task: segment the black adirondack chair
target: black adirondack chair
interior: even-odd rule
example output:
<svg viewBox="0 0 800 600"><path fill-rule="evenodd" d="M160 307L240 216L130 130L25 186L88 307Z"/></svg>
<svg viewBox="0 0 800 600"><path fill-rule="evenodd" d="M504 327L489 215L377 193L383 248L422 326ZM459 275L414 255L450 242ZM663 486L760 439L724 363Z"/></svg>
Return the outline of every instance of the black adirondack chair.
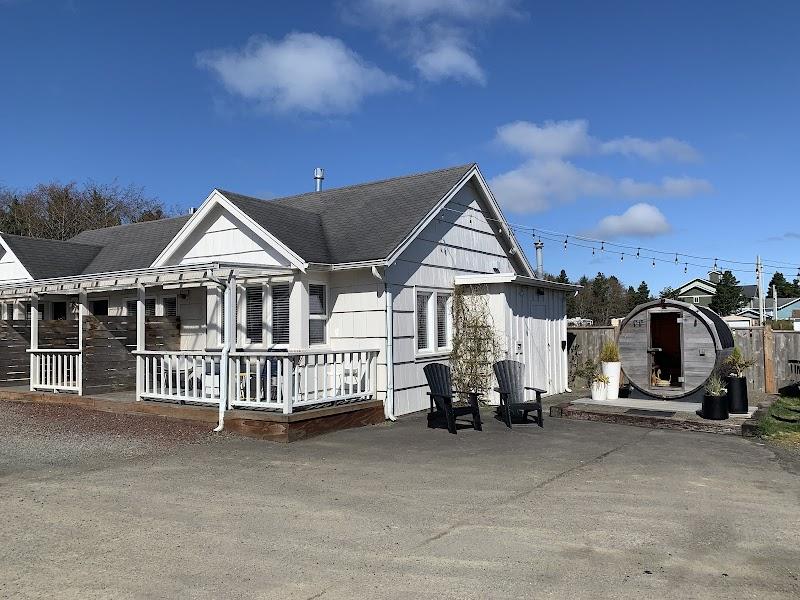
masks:
<svg viewBox="0 0 800 600"><path fill-rule="evenodd" d="M527 421L528 412L537 412L537 422L539 426L543 427L541 396L546 390L525 385L525 364L512 360L504 360L496 363L492 366L499 386L495 390L500 394L500 403L499 410L506 423L507 427L511 428L512 419L516 419L521 416L523 422ZM535 392L536 401L527 401L525 396L527 391Z"/></svg>
<svg viewBox="0 0 800 600"><path fill-rule="evenodd" d="M471 415L474 429L481 431L482 427L478 402L479 393L473 392L459 392L452 389L451 370L449 366L439 363L432 363L424 367L424 371L430 390L428 394L430 398L430 410L427 416L428 427L432 428L444 423L450 433L457 435L456 418L460 416ZM469 406L453 406L453 393L463 393L467 395L469 400Z"/></svg>

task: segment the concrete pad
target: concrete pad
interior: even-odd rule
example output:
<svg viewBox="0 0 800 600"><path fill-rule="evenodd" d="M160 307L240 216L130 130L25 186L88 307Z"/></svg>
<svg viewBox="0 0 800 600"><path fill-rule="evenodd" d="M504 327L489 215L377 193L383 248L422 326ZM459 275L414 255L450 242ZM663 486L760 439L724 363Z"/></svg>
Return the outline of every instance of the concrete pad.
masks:
<svg viewBox="0 0 800 600"><path fill-rule="evenodd" d="M26 474L27 452L9 452L8 444L23 437L37 453L57 453L68 440L47 435L47 423L26 421L22 412L0 423L0 454L13 455L13 463L0 474L0 513L6 518L0 533L0 597L113 598L117 597L378 598L796 598L800 593L800 551L798 547L800 479L779 464L770 448L743 438L645 429L600 423L546 419L545 428L516 426L510 431L486 410L484 432L461 428L457 436L426 428L423 415L402 418L396 423L338 432L286 446L228 435L196 439L167 447L138 445L135 456L118 452L114 441L103 436L104 454L87 461L78 456Z"/></svg>

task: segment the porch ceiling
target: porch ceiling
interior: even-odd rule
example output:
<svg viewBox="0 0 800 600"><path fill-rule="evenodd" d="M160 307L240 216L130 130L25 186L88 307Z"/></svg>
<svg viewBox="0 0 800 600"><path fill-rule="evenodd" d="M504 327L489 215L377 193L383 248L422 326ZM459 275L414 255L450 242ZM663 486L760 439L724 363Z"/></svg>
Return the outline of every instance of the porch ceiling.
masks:
<svg viewBox="0 0 800 600"><path fill-rule="evenodd" d="M207 263L201 264L173 266L109 273L91 274L44 280L11 283L0 286L0 298L26 298L32 295L60 295L134 289L138 286L166 286L175 288L196 286L225 279L233 271L237 278L285 276L294 274L295 269L288 267L268 267L230 263Z"/></svg>

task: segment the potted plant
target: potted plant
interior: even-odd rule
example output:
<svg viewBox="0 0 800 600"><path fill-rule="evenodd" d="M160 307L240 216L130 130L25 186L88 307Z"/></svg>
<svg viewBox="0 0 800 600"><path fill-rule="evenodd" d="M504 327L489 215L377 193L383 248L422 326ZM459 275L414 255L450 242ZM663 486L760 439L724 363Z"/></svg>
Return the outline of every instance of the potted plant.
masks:
<svg viewBox="0 0 800 600"><path fill-rule="evenodd" d="M724 361L723 366L729 374L727 377L727 387L730 413L739 414L748 412L748 403L747 382L744 371L754 365L753 360L746 359L738 346L733 349L730 356Z"/></svg>
<svg viewBox="0 0 800 600"><path fill-rule="evenodd" d="M609 341L604 344L600 353L600 359L602 367L602 372L608 379L607 399L614 400L619 397L619 391L621 367L618 344L613 341Z"/></svg>
<svg viewBox="0 0 800 600"><path fill-rule="evenodd" d="M609 377L603 374L598 372L593 377L591 385L591 396L592 400L601 401L605 401L607 398L609 379Z"/></svg>
<svg viewBox="0 0 800 600"><path fill-rule="evenodd" d="M717 373L713 373L708 379L705 385L705 392L702 403L702 409L697 413L705 419L718 420L723 420L729 417L727 390L721 377Z"/></svg>

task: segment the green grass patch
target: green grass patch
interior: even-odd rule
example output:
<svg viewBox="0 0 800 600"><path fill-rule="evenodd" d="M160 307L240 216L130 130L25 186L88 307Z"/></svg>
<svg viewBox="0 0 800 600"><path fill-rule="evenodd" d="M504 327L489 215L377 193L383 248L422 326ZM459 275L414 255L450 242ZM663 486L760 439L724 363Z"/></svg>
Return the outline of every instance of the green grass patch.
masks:
<svg viewBox="0 0 800 600"><path fill-rule="evenodd" d="M759 426L761 436L772 441L794 445L800 445L800 413L789 409L800 410L800 398L793 398L781 397L772 404L767 413L761 420ZM785 419L798 419L799 421L792 423L780 420L776 416Z"/></svg>

